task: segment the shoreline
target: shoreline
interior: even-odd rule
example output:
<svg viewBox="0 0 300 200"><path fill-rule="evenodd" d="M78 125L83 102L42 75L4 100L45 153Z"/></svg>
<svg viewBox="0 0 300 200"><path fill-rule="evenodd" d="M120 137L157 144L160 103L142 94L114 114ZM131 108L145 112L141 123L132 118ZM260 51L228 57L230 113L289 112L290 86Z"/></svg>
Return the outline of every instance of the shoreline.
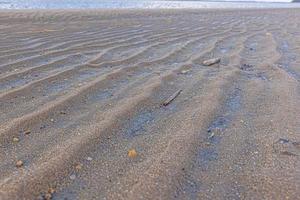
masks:
<svg viewBox="0 0 300 200"><path fill-rule="evenodd" d="M221 11L229 12L250 11L275 11L294 10L300 10L300 8L295 7L297 8L92 8L75 9L71 8L51 9L0 9L1 13L16 12L24 13L33 12L65 12L76 12L87 13L91 11L97 12L108 13L112 12L116 13L118 12L122 13L127 12L135 12L133 11L142 12L194 12L201 11L201 13L206 12Z"/></svg>
<svg viewBox="0 0 300 200"><path fill-rule="evenodd" d="M67 2L53 2L41 1L37 0L34 5L29 3L15 3L11 2L6 8L3 4L3 9L91 9L95 8L100 9L196 9L244 9L251 8L255 9L272 8L291 8L300 7L300 4L288 2L249 2L227 1L223 2L215 1L207 1L209 2L201 1L129 1L120 1L118 0L110 2L111 1L90 2L86 1L82 2L77 2L77 4L71 4ZM1 2L0 5L1 8Z"/></svg>

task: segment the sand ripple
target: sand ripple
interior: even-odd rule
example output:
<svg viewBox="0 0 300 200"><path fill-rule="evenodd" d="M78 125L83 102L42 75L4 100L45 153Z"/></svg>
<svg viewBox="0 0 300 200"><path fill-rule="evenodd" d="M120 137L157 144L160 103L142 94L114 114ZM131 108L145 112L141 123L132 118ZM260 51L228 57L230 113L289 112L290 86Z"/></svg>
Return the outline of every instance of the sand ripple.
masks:
<svg viewBox="0 0 300 200"><path fill-rule="evenodd" d="M300 121L300 57L300 12L296 9L283 10L205 11L194 10L184 11L96 11L4 11L0 13L0 170L0 199L30 199L51 197L55 199L257 199L295 199L299 197ZM221 62L211 66L204 66L203 61L212 58L221 58ZM168 105L162 103L181 90Z"/></svg>

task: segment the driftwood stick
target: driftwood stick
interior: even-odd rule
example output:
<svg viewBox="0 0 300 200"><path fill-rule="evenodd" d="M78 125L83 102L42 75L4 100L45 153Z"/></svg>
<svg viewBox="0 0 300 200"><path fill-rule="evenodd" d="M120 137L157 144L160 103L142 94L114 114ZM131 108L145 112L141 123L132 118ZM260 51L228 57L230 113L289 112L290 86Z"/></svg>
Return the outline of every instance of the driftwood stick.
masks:
<svg viewBox="0 0 300 200"><path fill-rule="evenodd" d="M165 106L169 105L182 91L181 89L177 91L171 95L168 99L164 101L162 105Z"/></svg>

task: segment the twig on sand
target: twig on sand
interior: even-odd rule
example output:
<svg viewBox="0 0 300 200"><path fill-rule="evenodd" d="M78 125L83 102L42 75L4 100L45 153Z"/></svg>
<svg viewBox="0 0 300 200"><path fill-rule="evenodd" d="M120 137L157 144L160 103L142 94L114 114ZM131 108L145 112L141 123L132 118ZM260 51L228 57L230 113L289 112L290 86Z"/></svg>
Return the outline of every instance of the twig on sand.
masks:
<svg viewBox="0 0 300 200"><path fill-rule="evenodd" d="M162 105L165 106L169 105L182 91L181 89L177 91L171 95L168 99L164 101Z"/></svg>

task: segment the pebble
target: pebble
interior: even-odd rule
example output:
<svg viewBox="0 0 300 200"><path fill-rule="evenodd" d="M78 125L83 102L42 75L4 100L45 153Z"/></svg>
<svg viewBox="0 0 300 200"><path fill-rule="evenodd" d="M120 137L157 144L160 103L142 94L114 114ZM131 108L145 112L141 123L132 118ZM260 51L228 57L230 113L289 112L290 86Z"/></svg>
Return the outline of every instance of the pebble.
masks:
<svg viewBox="0 0 300 200"><path fill-rule="evenodd" d="M214 137L215 135L214 131L213 133L212 131L210 135L208 138L210 139Z"/></svg>
<svg viewBox="0 0 300 200"><path fill-rule="evenodd" d="M210 146L212 144L210 142L206 142L204 143L206 146Z"/></svg>
<svg viewBox="0 0 300 200"><path fill-rule="evenodd" d="M81 170L82 168L82 164L79 164L75 166L76 170Z"/></svg>
<svg viewBox="0 0 300 200"><path fill-rule="evenodd" d="M16 162L16 167L18 167L18 168L23 166L24 165L23 161L20 160Z"/></svg>
<svg viewBox="0 0 300 200"><path fill-rule="evenodd" d="M183 74L187 74L190 70L183 70L179 73Z"/></svg>
<svg viewBox="0 0 300 200"><path fill-rule="evenodd" d="M73 180L77 179L76 178L76 175L72 174L71 176L70 174L70 179Z"/></svg>
<svg viewBox="0 0 300 200"><path fill-rule="evenodd" d="M54 119L52 118L49 120L52 122L54 122Z"/></svg>
<svg viewBox="0 0 300 200"><path fill-rule="evenodd" d="M20 141L19 138L15 137L13 138L13 142L17 143L18 142Z"/></svg>
<svg viewBox="0 0 300 200"><path fill-rule="evenodd" d="M94 160L90 157L87 157L86 160L90 161Z"/></svg>
<svg viewBox="0 0 300 200"><path fill-rule="evenodd" d="M128 151L128 157L133 158L135 158L137 155L137 153L135 149L132 149Z"/></svg>
<svg viewBox="0 0 300 200"><path fill-rule="evenodd" d="M31 131L27 130L23 132L25 133L23 134L27 135L31 133Z"/></svg>
<svg viewBox="0 0 300 200"><path fill-rule="evenodd" d="M211 65L219 63L221 60L220 58L214 58L210 59L203 61L203 65L207 66L211 66Z"/></svg>

